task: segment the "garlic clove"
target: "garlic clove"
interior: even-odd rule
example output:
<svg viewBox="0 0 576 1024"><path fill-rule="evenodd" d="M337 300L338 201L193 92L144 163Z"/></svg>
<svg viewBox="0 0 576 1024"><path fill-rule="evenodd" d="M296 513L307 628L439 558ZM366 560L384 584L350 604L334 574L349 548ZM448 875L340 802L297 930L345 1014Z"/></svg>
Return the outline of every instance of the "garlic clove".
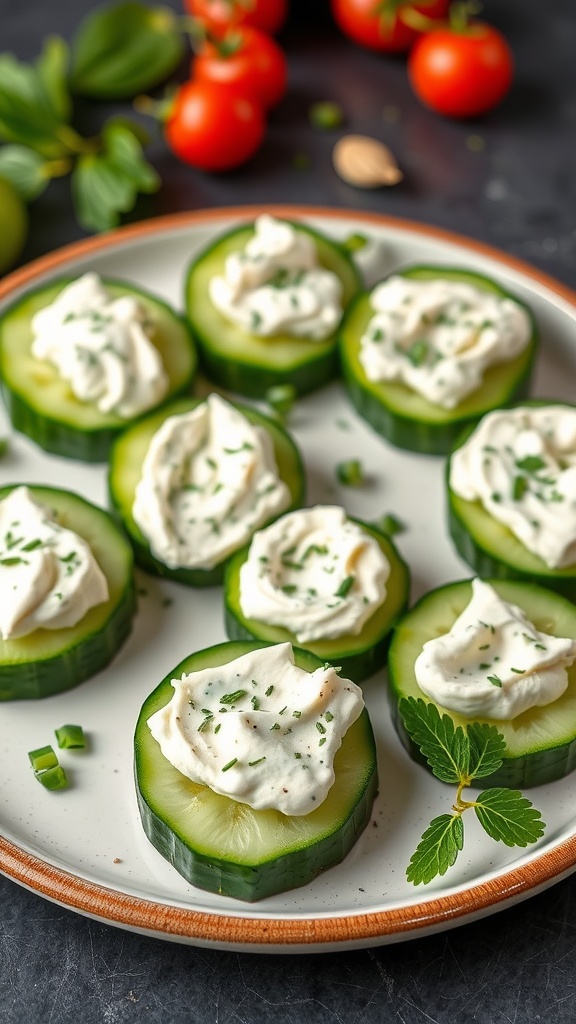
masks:
<svg viewBox="0 0 576 1024"><path fill-rule="evenodd" d="M377 139L361 135L346 135L336 143L333 152L333 164L340 177L349 184L361 188L374 188L394 185L403 179L404 175L398 166L395 158L389 148Z"/></svg>

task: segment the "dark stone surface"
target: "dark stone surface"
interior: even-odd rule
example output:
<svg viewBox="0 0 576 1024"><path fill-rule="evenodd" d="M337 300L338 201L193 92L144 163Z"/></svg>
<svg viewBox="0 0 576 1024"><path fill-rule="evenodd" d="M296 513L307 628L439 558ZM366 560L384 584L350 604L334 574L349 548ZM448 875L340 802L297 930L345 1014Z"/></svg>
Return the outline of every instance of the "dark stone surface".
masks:
<svg viewBox="0 0 576 1024"><path fill-rule="evenodd" d="M576 76L574 72L576 21L573 0L486 2L484 14L508 34L518 60L515 89L497 111L474 123L448 123L422 108L412 96L401 59L388 59L360 50L339 37L330 22L326 3L297 3L283 39L290 59L291 94L272 116L266 142L260 154L247 167L221 177L209 177L175 163L158 137L149 152L165 183L160 194L140 203L134 219L178 210L267 201L310 203L384 212L453 229L517 255L569 284L576 285ZM226 1024L396 1022L400 1024L524 1024L573 1022L576 1017L576 983L573 967L576 948L576 882L570 879L518 906L469 926L407 943L333 955L284 957L218 952L154 940L99 924L52 905L5 879L0 879L0 1018L4 1024L60 1024L78 1020L111 1024L143 1020L161 1024ZM329 159L335 134L315 134L306 121L309 102L324 98L337 99L346 111L349 129L379 135L392 146L407 177L401 186L387 191L357 192L336 178ZM0 0L0 46L24 58L36 55L42 36L51 31L69 35L89 3ZM70 208L67 182L59 181L32 208L27 260L82 236ZM95 130L111 106L85 104L76 111L84 132ZM295 152L310 155L310 169L296 172L291 163ZM474 151L472 137L480 137L485 148Z"/></svg>

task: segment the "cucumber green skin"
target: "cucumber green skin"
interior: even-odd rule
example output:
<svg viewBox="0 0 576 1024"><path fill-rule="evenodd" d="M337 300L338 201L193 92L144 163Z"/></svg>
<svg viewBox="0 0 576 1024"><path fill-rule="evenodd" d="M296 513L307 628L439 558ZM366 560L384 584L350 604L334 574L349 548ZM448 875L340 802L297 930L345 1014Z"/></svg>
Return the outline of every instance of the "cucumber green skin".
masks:
<svg viewBox="0 0 576 1024"><path fill-rule="evenodd" d="M560 569L551 568L541 559L527 549L508 527L494 519L482 506L480 502L470 502L456 495L449 487L451 459L447 463L446 481L448 500L448 524L450 535L459 554L479 576L503 579L515 579L542 585L576 602L576 564ZM521 403L526 406L561 405L572 408L568 403L548 402L540 400ZM471 427L461 435L454 450L462 446L475 428Z"/></svg>
<svg viewBox="0 0 576 1024"><path fill-rule="evenodd" d="M96 674L108 665L129 636L136 607L136 596L133 575L133 558L131 549L107 512L92 505L78 495L52 488L28 485L34 497L65 515L64 525L74 528L74 512L79 512L93 520L93 538L87 537L99 564L108 579L110 595L108 602L89 611L76 626L58 631L38 630L32 636L9 641L0 641L0 701L43 698L68 690ZM0 501L4 498L17 484L0 488ZM108 564L103 550L108 547ZM77 533L84 535L79 527ZM42 654L43 639L45 650Z"/></svg>
<svg viewBox="0 0 576 1024"><path fill-rule="evenodd" d="M147 753L157 745L146 724L150 715L168 702L173 692L170 681L181 674L202 668L208 655L211 664L222 664L267 644L240 642L222 644L197 653L186 659L170 673L144 703L135 730L135 780L138 804L144 830L150 842L191 885L229 897L251 902L307 884L323 871L341 862L350 851L369 822L378 787L376 748L371 724L366 708L345 736L335 759L336 787L338 783L338 765L354 757L358 775L354 798L347 803L328 831L323 828L315 841L304 841L301 845L283 846L282 823L278 825L277 854L259 858L221 856L219 849L201 850L201 839L195 844L193 797L195 791L204 789L187 780L166 761L166 772L157 773L151 778L146 763ZM162 810L162 797L172 778L190 787L190 803L186 821L170 823ZM296 664L312 672L323 662L304 650L294 649ZM255 818L271 813L252 811ZM221 797L229 807L236 802Z"/></svg>
<svg viewBox="0 0 576 1024"><path fill-rule="evenodd" d="M84 403L77 400L68 386L63 385L66 405L49 412L36 406L34 400L43 383L12 375L7 341L11 325L30 307L29 320L39 309L53 301L57 293L72 281L71 277L52 282L24 295L7 309L0 319L0 374L3 394L11 421L15 429L29 437L46 451L66 457L88 462L106 462L112 442L135 419L127 420L114 415L100 413L93 403ZM197 356L187 322L159 298L128 283L103 278L104 285L115 295L128 294L138 299L161 318L177 339L179 351L174 354L172 371L167 367L170 380L168 392L158 407L164 405L191 387L197 369ZM34 360L47 380L57 380L58 371L48 363ZM74 422L69 411L75 406L84 419L87 408L91 408L90 423ZM21 339L22 351L28 351L32 343L32 333L29 329Z"/></svg>
<svg viewBox="0 0 576 1024"><path fill-rule="evenodd" d="M170 568L156 558L151 551L150 546L133 519L132 510L136 485L138 481L145 449L141 453L133 451L135 445L141 446L143 437L150 439L165 419L172 415L187 412L201 404L202 399L184 398L141 420L122 434L113 445L110 456L108 483L109 500L112 513L124 529L133 547L136 562L140 567L154 575L166 578L193 587L207 587L222 584L227 558L210 569ZM251 422L265 428L272 436L279 473L291 491L291 503L287 511L300 507L304 500L305 477L300 453L286 431L276 422L256 411L247 407L236 405Z"/></svg>
<svg viewBox="0 0 576 1024"><path fill-rule="evenodd" d="M253 233L253 225L243 225L218 238L189 267L185 289L185 300L188 318L198 346L202 368L209 378L228 390L254 398L263 398L268 388L291 383L299 395L318 389L338 375L340 367L338 349L337 332L321 342L298 339L285 335L267 339L260 339L230 324L211 303L206 294L206 283L209 278L223 271L224 259L229 252L241 250ZM317 246L319 262L339 276L344 286L344 307L361 287L359 273L348 253L337 243L299 222L293 226L312 236ZM226 341L227 336L231 338L238 349L231 352ZM277 359L280 345L286 347L283 359Z"/></svg>
<svg viewBox="0 0 576 1024"><path fill-rule="evenodd" d="M493 719L474 719L497 727L509 744L513 742L516 729L530 732L534 722L533 738L524 748L512 753L508 747L501 767L488 777L472 782L472 787L503 787L521 789L546 784L566 776L576 767L576 718L574 712L576 697L576 663L568 670L569 686L564 695L547 708L534 708L525 712L510 723ZM399 737L412 759L430 769L420 750L405 730L398 703L403 697L412 696L433 703L419 688L412 669L405 666L407 647L417 646L419 651L425 641L447 630L469 601L471 594L471 581L465 580L444 586L428 593L413 607L396 627L389 649L389 699L392 718ZM504 599L520 606L541 630L556 633L549 625L561 617L561 625L557 634L576 639L576 609L564 598L540 586L516 581L489 580ZM542 740L550 708L563 722L563 737ZM436 704L440 714L450 716L455 726L466 727L466 718ZM440 607L447 609L442 615L442 627L438 625Z"/></svg>
<svg viewBox="0 0 576 1024"><path fill-rule="evenodd" d="M408 604L410 584L409 570L390 538L374 527L356 519L351 519L376 540L390 564L390 574L387 584L387 596L383 606L376 610L358 635L310 642L303 647L322 659L340 667L340 674L359 684L384 666L391 632L396 622L405 612ZM295 645L303 646L288 629L277 626L270 626L253 619L248 619L242 614L239 601L239 588L241 567L248 557L249 544L230 559L226 569L224 587L226 633L231 640L255 639L260 641L279 643L288 641Z"/></svg>
<svg viewBox="0 0 576 1024"><path fill-rule="evenodd" d="M362 292L349 307L340 329L340 343L343 373L349 396L358 413L379 433L395 446L427 454L447 454L466 425L479 419L485 412L528 394L538 341L538 332L532 313L517 297L504 290L487 277L468 271L444 267L423 267L417 266L394 272L403 276L424 280L442 278L467 283L515 300L527 311L532 324L532 336L525 350L514 360L488 369L480 388L466 398L454 410L446 410L429 402L402 384L394 382L376 383L369 381L359 360L360 339L373 312L369 302L369 292Z"/></svg>

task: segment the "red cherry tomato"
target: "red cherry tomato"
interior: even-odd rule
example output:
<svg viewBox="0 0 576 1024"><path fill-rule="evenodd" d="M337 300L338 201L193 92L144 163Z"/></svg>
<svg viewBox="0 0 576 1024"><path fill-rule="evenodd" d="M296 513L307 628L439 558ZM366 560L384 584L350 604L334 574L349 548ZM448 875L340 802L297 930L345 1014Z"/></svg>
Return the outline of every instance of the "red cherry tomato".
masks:
<svg viewBox="0 0 576 1024"><path fill-rule="evenodd" d="M267 110L277 104L285 94L287 83L287 62L282 50L271 37L256 29L243 25L226 33L219 46L207 41L191 66L197 79L229 84L244 92L253 93Z"/></svg>
<svg viewBox="0 0 576 1024"><path fill-rule="evenodd" d="M265 117L262 105L252 96L244 94L230 86L208 81L188 81L179 88L169 115L165 123L165 138L170 148L182 161L202 170L211 171L222 171L238 166L250 158L261 144L265 130Z"/></svg>
<svg viewBox="0 0 576 1024"><path fill-rule="evenodd" d="M376 50L390 52L405 52L422 33L410 25L402 19L405 13L407 19L412 11L434 21L445 18L448 12L450 0L424 0L414 3L397 0L331 0L331 7L334 18L340 28L349 38L363 46Z"/></svg>
<svg viewBox="0 0 576 1024"><path fill-rule="evenodd" d="M189 14L200 19L207 27L211 31L217 34L221 34L232 25L242 24L251 26L269 34L275 34L283 25L288 12L288 0L184 0L184 6Z"/></svg>
<svg viewBox="0 0 576 1024"><path fill-rule="evenodd" d="M472 22L460 32L449 28L436 30L418 40L411 52L408 63L408 74L414 91L422 102L438 113L455 118L475 117L495 107L509 91L514 73L514 59L508 43L499 31L486 23Z"/></svg>

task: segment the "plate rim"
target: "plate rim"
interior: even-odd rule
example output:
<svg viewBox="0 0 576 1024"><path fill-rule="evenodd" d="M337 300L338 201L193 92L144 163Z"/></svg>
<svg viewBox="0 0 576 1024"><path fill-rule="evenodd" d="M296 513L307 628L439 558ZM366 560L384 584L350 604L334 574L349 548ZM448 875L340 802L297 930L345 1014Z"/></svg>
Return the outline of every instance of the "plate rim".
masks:
<svg viewBox="0 0 576 1024"><path fill-rule="evenodd" d="M293 952L350 948L354 946L398 941L463 923L528 897L576 870L576 834L546 850L528 863L456 891L387 910L291 917L245 916L176 906L132 895L80 877L31 854L0 834L0 873L61 906L110 924L158 937L226 948ZM298 204L247 204L179 212L128 225L103 234L75 241L37 258L0 280L0 301L63 264L159 234L215 222L239 218L252 219L264 212L283 217L349 220L451 243L521 274L576 307L576 291L527 262L486 243L434 225L369 211Z"/></svg>

